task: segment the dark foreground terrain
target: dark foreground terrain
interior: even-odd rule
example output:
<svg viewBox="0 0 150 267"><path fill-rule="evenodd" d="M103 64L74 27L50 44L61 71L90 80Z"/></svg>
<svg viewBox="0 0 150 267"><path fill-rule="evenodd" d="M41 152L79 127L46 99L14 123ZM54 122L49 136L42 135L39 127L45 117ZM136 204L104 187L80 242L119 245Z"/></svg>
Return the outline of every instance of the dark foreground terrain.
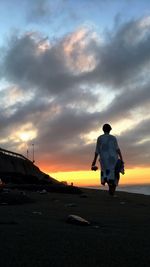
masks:
<svg viewBox="0 0 150 267"><path fill-rule="evenodd" d="M7 202L7 197L0 200L0 267L59 267L63 266L68 267L126 267L135 266L139 267L150 266L150 197L142 195L117 192L117 197L111 198L106 191L97 190L83 189L83 194L71 194L48 192L50 193L25 191L21 193L20 201ZM67 219L70 214L78 215L86 219L90 222L90 226L71 224L67 223Z"/></svg>

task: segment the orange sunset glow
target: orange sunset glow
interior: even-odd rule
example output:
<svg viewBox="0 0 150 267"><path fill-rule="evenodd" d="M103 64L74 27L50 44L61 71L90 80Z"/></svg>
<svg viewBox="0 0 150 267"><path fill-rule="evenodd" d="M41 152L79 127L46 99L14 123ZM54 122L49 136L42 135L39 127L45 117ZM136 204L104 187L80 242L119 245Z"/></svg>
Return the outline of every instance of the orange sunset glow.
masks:
<svg viewBox="0 0 150 267"><path fill-rule="evenodd" d="M57 180L62 181L67 181L68 184L71 184L72 181L75 186L87 187L85 186L93 186L97 187L101 186L102 187L100 184L100 175L99 171L94 172L90 171L79 171L75 172L63 172L53 173L49 173L49 175L56 178ZM139 184L146 184L150 183L150 168L139 168L135 169L129 169L125 170L125 175L121 175L120 180L120 184L123 185L128 184L126 185Z"/></svg>

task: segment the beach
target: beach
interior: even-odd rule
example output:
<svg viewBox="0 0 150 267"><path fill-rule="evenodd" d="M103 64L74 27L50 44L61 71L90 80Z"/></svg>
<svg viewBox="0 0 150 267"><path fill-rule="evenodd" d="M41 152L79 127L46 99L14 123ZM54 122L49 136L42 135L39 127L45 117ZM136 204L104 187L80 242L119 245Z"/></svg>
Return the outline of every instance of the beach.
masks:
<svg viewBox="0 0 150 267"><path fill-rule="evenodd" d="M150 214L149 210L150 202L150 196L121 192L117 192L115 197L109 196L107 191L90 189L82 189L82 194L57 193L53 192L45 193L26 191L26 195L32 200L31 203L8 205L5 203L1 203L0 208L1 217L0 218L0 266L3 267L35 267L45 267L50 266L59 267L63 266L72 267L82 266L91 267L107 266L111 267L122 266L136 266L141 267L150 265L150 255L149 251L150 233ZM68 223L67 219L70 214L75 214L89 221L90 225L77 225L72 223Z"/></svg>

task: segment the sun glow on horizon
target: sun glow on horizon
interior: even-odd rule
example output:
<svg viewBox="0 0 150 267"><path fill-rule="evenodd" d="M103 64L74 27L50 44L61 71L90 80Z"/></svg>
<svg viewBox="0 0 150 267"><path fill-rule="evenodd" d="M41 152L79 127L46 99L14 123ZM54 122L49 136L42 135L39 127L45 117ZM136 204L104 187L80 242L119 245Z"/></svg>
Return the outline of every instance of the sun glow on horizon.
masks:
<svg viewBox="0 0 150 267"><path fill-rule="evenodd" d="M76 186L100 186L100 172L98 171L94 172L90 171L75 171L69 172L71 171L67 172L57 172L49 173L50 177L51 176L59 181L65 181L69 184L73 183ZM125 175L120 175L120 180L119 184L121 185L130 184L130 185L135 184L146 184L150 183L150 177L149 172L150 174L150 168L136 168L134 169L126 169L125 171Z"/></svg>

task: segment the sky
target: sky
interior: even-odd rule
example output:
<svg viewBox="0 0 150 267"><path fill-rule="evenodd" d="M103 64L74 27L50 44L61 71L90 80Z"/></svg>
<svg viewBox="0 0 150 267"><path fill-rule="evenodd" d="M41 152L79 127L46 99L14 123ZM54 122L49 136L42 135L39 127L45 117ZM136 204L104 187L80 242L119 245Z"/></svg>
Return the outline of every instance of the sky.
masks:
<svg viewBox="0 0 150 267"><path fill-rule="evenodd" d="M34 148L35 164L43 171L60 180L72 182L76 185L99 185L99 172L91 172L90 169L94 154L97 137L102 133L102 125L109 122L113 128L111 134L116 136L124 158L126 173L121 179L121 183L149 183L150 159L150 65L150 0L144 0L60 0L0 0L0 7L0 115L0 147L23 154L29 157L32 161Z"/></svg>

